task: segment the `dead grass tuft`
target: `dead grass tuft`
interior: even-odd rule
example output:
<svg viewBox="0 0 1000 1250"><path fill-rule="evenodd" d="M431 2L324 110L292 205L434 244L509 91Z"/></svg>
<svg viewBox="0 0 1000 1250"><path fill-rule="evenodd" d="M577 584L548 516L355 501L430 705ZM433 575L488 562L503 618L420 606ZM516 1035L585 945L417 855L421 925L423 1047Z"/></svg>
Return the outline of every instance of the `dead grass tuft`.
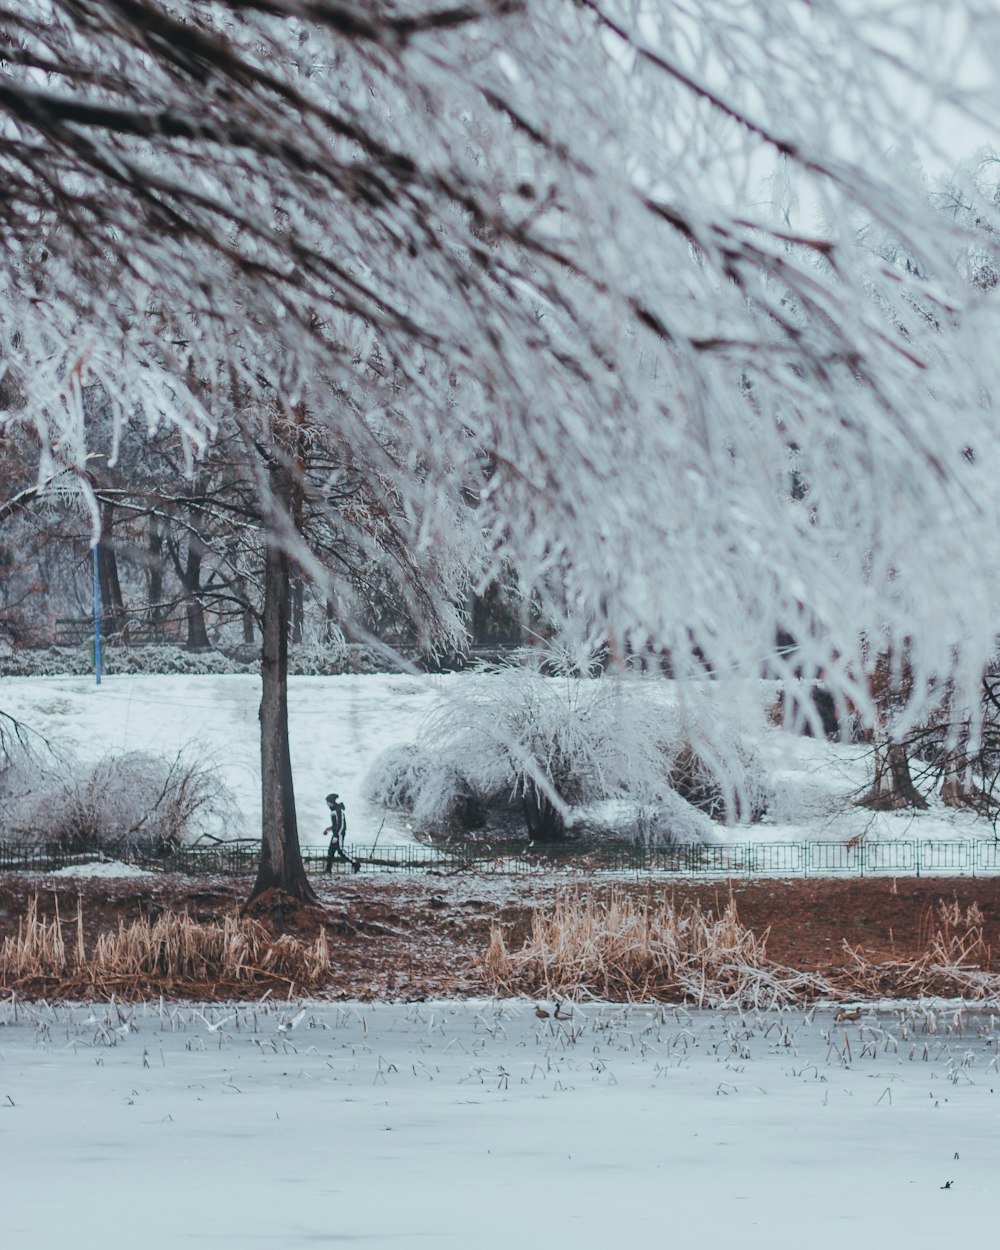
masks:
<svg viewBox="0 0 1000 1250"><path fill-rule="evenodd" d="M983 912L975 901L964 909L957 901L939 900L925 952L913 958L876 963L862 947L853 948L845 942L844 947L848 962L843 978L858 994L873 997L885 994L919 997L960 995L973 1000L1000 995L1000 976L990 971L991 949L985 940Z"/></svg>
<svg viewBox="0 0 1000 1250"><path fill-rule="evenodd" d="M29 901L25 915L19 919L17 935L5 938L0 948L0 975L5 987L7 982L40 977L64 971L67 966L67 956L57 904L55 915L51 922L39 917L38 896L34 895Z"/></svg>
<svg viewBox="0 0 1000 1250"><path fill-rule="evenodd" d="M494 924L478 970L491 991L553 997L582 993L606 999L637 1001L691 999L702 1005L737 1002L766 1006L830 990L822 980L775 966L766 958L766 934L758 936L740 922L732 896L718 916L695 903L639 902L615 891L606 900L571 892L558 896L550 914L534 913L531 934L519 950L509 950L502 927Z"/></svg>
<svg viewBox="0 0 1000 1250"><path fill-rule="evenodd" d="M98 936L89 955L84 946L82 907L77 910L75 943L68 952L58 909L50 922L40 917L37 894L29 902L16 936L6 938L0 948L0 984L6 990L31 981L48 980L98 991L105 985L212 983L240 986L284 982L306 988L323 983L329 972L329 949L325 930L312 943L304 943L288 935L273 937L262 923L233 914L219 923L198 923L186 913L163 912L154 920L140 919Z"/></svg>

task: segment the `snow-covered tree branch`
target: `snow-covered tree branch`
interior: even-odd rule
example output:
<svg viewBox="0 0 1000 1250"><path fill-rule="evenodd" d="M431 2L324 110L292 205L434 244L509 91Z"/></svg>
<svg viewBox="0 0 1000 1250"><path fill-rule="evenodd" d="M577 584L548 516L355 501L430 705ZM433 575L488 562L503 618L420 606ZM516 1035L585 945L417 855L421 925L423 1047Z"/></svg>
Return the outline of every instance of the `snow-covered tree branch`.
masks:
<svg viewBox="0 0 1000 1250"><path fill-rule="evenodd" d="M464 506L487 547L469 558L478 578L510 565L584 644L666 651L677 675L822 672L832 687L870 712L865 670L875 655L906 652L912 698L901 725L948 682L970 705L998 623L996 574L983 556L999 527L993 423L997 290L970 276L997 262L996 203L981 194L978 215L942 211L930 182L986 140L999 106L1000 11L946 0L651 4L641 0L475 0L452 4L113 0L0 0L0 360L8 422L31 425L43 477L87 455L86 388L99 386L120 417L175 426L196 456L227 412L237 412L251 446L300 409L339 446L363 448L368 498L391 495L400 528L392 538L424 568ZM279 510L271 528L316 577L323 571ZM449 577L428 601L443 602L469 573L444 560ZM793 654L775 649L779 633L795 640Z"/></svg>

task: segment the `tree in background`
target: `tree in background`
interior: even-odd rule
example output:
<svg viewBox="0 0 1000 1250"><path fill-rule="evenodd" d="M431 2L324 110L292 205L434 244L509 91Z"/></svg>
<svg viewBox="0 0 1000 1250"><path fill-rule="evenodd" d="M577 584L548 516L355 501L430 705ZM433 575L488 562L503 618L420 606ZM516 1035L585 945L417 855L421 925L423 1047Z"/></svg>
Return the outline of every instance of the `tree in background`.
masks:
<svg viewBox="0 0 1000 1250"><path fill-rule="evenodd" d="M948 683L971 704L997 623L997 585L980 554L997 527L995 441L990 435L997 311L993 291L968 284L956 264L970 227L937 211L885 154L949 144L996 115L1000 83L974 67L1000 50L1000 15L960 2L802 5L699 0L692 6L477 0L465 5L180 4L143 0L52 0L44 5L0 0L4 76L0 82L0 355L17 400L6 415L37 433L41 474L86 463L85 387L99 382L118 417L174 426L197 457L229 409L264 466L257 478L275 575L327 577L295 521L303 476L295 446L274 437L303 408L322 437L363 456L367 506L389 498L403 551L436 574L414 602L448 604L470 548L451 542L460 505L472 512L489 554L479 585L508 567L585 651L657 648L678 677L794 674L774 641L781 628L796 638L800 671L818 674L871 718L865 638L905 650L914 675L903 727ZM859 223L894 231L910 264L893 264L858 240ZM788 491L789 457L809 492ZM976 246L995 258L994 235L979 231Z"/></svg>

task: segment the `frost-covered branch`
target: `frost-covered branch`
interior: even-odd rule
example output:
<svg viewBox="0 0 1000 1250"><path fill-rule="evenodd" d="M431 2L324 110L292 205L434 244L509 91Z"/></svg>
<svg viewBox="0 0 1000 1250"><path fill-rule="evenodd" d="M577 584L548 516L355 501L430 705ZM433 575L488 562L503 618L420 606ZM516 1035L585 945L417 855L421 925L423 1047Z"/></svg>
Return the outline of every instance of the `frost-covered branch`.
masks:
<svg viewBox="0 0 1000 1250"><path fill-rule="evenodd" d="M997 575L982 558L999 526L992 411L997 331L998 206L987 192L958 198L977 212L942 212L926 173L973 151L1000 108L1000 85L989 68L1000 54L1000 12L946 0L743 4L709 0L648 6L630 1L346 5L135 0L0 2L0 181L0 358L22 403L2 415L35 431L42 476L84 460L91 439L83 396L99 384L118 421L176 428L193 458L234 419L250 448L268 447L272 423L302 409L321 443L359 452L354 475L366 524L392 549L422 613L509 567L583 649L656 650L679 676L821 673L830 686L871 714L864 673L873 655L905 645L914 676L909 717L947 683L974 698L998 619ZM326 575L295 525L263 509L310 576Z"/></svg>

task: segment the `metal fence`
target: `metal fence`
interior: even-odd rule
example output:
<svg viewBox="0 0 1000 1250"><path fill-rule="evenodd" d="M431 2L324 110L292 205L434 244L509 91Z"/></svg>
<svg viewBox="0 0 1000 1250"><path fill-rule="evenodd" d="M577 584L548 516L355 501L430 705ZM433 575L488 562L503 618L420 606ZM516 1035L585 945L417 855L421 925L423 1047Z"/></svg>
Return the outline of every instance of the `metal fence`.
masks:
<svg viewBox="0 0 1000 1250"><path fill-rule="evenodd" d="M1000 872L1000 841L926 841L867 842L745 843L654 848L569 844L564 847L492 850L470 846L440 849L424 845L350 846L364 873L392 871L450 874L462 872L533 874L558 871L729 877L773 876L777 877L895 875L986 875ZM260 843L248 840L179 849L165 854L134 846L121 846L113 852L71 853L56 847L15 845L0 842L0 870L45 872L112 859L156 871L200 875L249 875L256 872ZM304 848L303 856L308 873L323 872L326 848ZM333 864L335 873L351 872L350 864L338 860Z"/></svg>

